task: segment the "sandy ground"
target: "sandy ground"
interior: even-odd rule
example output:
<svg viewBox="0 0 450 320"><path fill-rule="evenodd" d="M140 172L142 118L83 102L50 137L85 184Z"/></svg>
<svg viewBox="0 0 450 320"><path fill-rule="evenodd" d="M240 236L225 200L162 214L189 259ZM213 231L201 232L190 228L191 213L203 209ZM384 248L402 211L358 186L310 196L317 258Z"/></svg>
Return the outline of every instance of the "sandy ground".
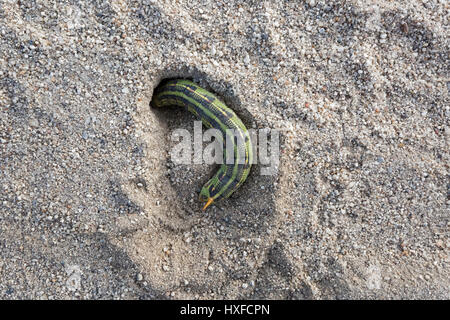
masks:
<svg viewBox="0 0 450 320"><path fill-rule="evenodd" d="M248 299L394 299L450 299L449 236L449 6L447 1L355 1L160 1L148 0L74 1L0 1L0 299L71 299L239 298ZM154 87L166 77L190 77L219 96L240 115L249 128L283 128L281 165L277 176L261 176L256 165L244 187L233 196L202 213L196 194L214 169L205 165L176 165L170 160L171 132L177 128L192 130L194 117L179 109L153 110L149 105Z"/></svg>

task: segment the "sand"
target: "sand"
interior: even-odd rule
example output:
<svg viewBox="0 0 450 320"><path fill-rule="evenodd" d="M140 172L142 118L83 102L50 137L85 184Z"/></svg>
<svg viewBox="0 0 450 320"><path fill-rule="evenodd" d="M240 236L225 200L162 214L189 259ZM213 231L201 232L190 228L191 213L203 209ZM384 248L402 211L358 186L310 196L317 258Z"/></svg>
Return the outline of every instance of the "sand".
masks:
<svg viewBox="0 0 450 320"><path fill-rule="evenodd" d="M4 1L0 1L0 299L431 299L450 299L449 222L449 7L447 1L318 1L152 1ZM190 78L221 97L242 119L249 128L281 129L281 160L277 175L263 177L257 164L243 187L234 196L203 211L197 199L199 189L209 178L215 167L199 164L179 165L170 160L171 134L177 127L192 131L195 118L179 107L156 111L148 106L154 89L163 78Z"/></svg>

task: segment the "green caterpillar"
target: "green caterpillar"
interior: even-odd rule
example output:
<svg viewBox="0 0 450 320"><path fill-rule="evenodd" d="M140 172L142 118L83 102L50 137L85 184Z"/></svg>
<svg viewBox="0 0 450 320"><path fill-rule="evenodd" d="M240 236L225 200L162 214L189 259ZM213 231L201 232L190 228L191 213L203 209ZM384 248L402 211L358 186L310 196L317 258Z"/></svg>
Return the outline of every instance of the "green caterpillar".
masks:
<svg viewBox="0 0 450 320"><path fill-rule="evenodd" d="M201 119L202 123L209 128L219 129L223 137L230 137L231 139L222 139L224 159L224 162L216 173L202 188L199 197L200 201L206 202L203 208L204 211L212 202L228 197L239 188L246 179L250 171L253 158L251 139L248 130L237 115L213 94L202 88L193 82L188 80L178 79L180 80L170 80L165 82L156 88L151 102L151 106L156 107L161 107L171 105L175 105L185 107L192 113ZM225 140L232 143L233 153L233 159L232 163L225 161L227 153ZM233 130L235 136L231 138L229 129Z"/></svg>

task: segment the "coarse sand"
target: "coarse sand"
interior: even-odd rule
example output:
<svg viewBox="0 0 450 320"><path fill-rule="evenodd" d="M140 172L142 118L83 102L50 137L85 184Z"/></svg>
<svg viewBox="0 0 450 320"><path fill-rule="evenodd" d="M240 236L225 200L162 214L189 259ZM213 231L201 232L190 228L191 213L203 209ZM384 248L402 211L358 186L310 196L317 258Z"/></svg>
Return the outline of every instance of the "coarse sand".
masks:
<svg viewBox="0 0 450 320"><path fill-rule="evenodd" d="M132 0L88 1L0 0L0 299L431 299L450 299L449 221L449 4L446 0L258 1L178 1ZM246 183L231 197L202 212L197 193L215 168L202 164L178 165L171 160L172 132L179 127L192 131L195 118L181 108L153 109L149 106L154 87L164 78L189 78L221 97L251 129L271 128L281 130L280 163L277 175L260 175L261 165L255 165Z"/></svg>

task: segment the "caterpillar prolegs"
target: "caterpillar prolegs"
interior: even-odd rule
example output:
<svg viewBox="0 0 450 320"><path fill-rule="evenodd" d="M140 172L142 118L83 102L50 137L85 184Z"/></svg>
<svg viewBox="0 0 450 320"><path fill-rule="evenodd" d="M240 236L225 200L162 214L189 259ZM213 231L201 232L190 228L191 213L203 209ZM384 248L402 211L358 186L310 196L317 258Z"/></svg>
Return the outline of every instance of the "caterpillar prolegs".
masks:
<svg viewBox="0 0 450 320"><path fill-rule="evenodd" d="M199 197L200 201L206 202L203 208L204 211L212 202L228 197L240 187L246 179L250 171L253 157L251 139L247 129L239 117L216 96L189 80L180 79L178 80L170 80L157 87L154 93L151 103L151 107L162 107L170 105L175 105L185 107L192 113L198 117L206 127L218 129L222 134L224 151L223 149L224 160L219 169L212 178L208 180L201 190ZM232 149L233 161L227 161L227 147L230 155ZM224 139L228 136L231 139Z"/></svg>

